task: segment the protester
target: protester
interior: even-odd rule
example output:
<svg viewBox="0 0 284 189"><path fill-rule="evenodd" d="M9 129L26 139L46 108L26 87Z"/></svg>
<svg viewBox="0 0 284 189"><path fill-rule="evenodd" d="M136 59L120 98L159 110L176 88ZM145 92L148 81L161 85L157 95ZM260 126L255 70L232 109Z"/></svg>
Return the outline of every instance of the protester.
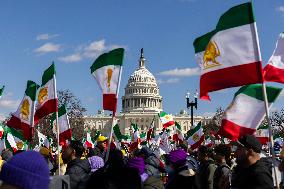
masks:
<svg viewBox="0 0 284 189"><path fill-rule="evenodd" d="M210 148L206 146L200 146L198 150L197 158L200 163L199 170L198 168L198 173L200 184L201 189L213 189L213 185L214 173L217 167L215 164L213 159L212 158L212 152Z"/></svg>
<svg viewBox="0 0 284 189"><path fill-rule="evenodd" d="M117 149L111 149L110 152L108 160L105 165L105 166L92 173L87 185L86 189L139 189L143 186L141 184L141 179L137 171L133 168L126 167L123 155L121 151Z"/></svg>
<svg viewBox="0 0 284 189"><path fill-rule="evenodd" d="M49 181L49 172L47 164L43 157L37 152L33 151L26 151L12 157L11 159L4 164L0 173L0 179L4 182L0 187L0 189L48 189Z"/></svg>
<svg viewBox="0 0 284 189"><path fill-rule="evenodd" d="M134 157L136 158L129 159L128 164L129 167L135 168L138 172L140 176L143 188L144 189L164 189L164 187L163 183L160 179L153 177L155 176L148 175L145 171L145 163L143 159L144 158L138 157Z"/></svg>
<svg viewBox="0 0 284 189"><path fill-rule="evenodd" d="M93 153L92 151L92 155L98 156L102 158L103 159L105 159L106 151L107 142L107 138L101 135L101 136L98 137L96 147L95 146Z"/></svg>
<svg viewBox="0 0 284 189"><path fill-rule="evenodd" d="M235 153L237 165L236 169L234 171L232 178L232 188L249 189L255 188L260 189L273 189L273 180L271 174L271 169L268 168L263 161L260 161L260 154L262 147L261 143L259 142L257 138L252 135L244 135L238 140L237 145L237 149Z"/></svg>
<svg viewBox="0 0 284 189"><path fill-rule="evenodd" d="M69 145L63 150L62 159L64 163L67 163L67 166L65 175L69 175L70 177L70 181L71 189L84 189L89 178L89 173L91 172L91 168L89 163L87 159L83 160L81 160L82 154L83 154L85 150L82 143L79 141L71 141Z"/></svg>
<svg viewBox="0 0 284 189"><path fill-rule="evenodd" d="M104 166L104 161L101 157L97 156L91 156L93 157L89 157L88 160L90 164L91 168L91 172L95 172L96 171L100 168Z"/></svg>
<svg viewBox="0 0 284 189"><path fill-rule="evenodd" d="M216 170L215 170L213 183L214 187L214 189L228 189L230 188L230 184L231 172L230 168L231 162L230 164L231 158L230 160L231 153L231 149L228 145L222 144L220 144L214 148L215 155L215 159L217 166L218 166Z"/></svg>
<svg viewBox="0 0 284 189"><path fill-rule="evenodd" d="M141 157L144 159L145 165L145 173L146 173L151 176L160 177L161 172L162 173L165 173L165 166L161 160L157 158L155 154L153 153L151 149L147 147L143 147L138 153L137 151L137 156Z"/></svg>
<svg viewBox="0 0 284 189"><path fill-rule="evenodd" d="M187 159L187 154L184 150L180 149L172 151L171 151L167 157L170 167L173 171L173 175L172 178L169 178L169 181L166 186L166 189L177 189L175 188L184 189L182 188L191 189L200 189L199 185L198 178L195 171L192 169L188 169L187 162L186 157Z"/></svg>

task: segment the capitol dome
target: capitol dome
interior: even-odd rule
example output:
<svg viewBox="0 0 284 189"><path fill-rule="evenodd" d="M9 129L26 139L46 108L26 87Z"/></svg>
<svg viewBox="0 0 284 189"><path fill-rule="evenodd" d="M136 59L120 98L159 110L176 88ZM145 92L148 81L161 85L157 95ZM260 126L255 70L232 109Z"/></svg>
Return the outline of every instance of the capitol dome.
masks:
<svg viewBox="0 0 284 189"><path fill-rule="evenodd" d="M139 61L139 67L129 78L127 86L125 88L125 94L122 98L122 113L158 113L162 110L162 98L159 93L159 88L156 80L152 73L145 67L145 60L143 52L143 47L141 50L141 55Z"/></svg>

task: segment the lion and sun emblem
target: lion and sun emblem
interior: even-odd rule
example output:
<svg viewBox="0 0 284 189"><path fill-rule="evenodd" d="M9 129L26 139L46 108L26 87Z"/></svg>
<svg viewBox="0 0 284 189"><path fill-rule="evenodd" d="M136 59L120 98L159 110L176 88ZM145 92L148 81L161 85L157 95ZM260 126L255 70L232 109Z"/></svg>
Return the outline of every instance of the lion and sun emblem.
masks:
<svg viewBox="0 0 284 189"><path fill-rule="evenodd" d="M207 46L204 53L203 58L203 65L204 69L208 69L216 66L220 66L221 65L216 59L219 55L220 57L220 52L218 47L215 41L210 41Z"/></svg>

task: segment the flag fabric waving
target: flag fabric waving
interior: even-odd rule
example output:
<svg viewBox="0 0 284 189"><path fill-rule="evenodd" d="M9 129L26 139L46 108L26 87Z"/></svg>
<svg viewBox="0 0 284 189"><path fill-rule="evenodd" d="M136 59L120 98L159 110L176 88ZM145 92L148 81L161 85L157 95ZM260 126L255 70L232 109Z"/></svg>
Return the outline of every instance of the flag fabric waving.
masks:
<svg viewBox="0 0 284 189"><path fill-rule="evenodd" d="M35 115L35 124L37 124L40 119L54 112L57 112L58 105L56 90L55 67L54 62L48 69L44 71L42 78L42 84L40 88L39 89L38 96L38 100L37 98L38 103Z"/></svg>
<svg viewBox="0 0 284 189"><path fill-rule="evenodd" d="M265 115L265 109L263 97L262 86L261 84L253 84L251 85L243 86L236 92L233 100L231 104L224 113L222 120L221 127L217 133L234 141L235 141L241 136L245 134L253 134L256 130L258 126L259 126ZM282 89L274 87L266 86L267 95L269 106L271 108L273 102L277 99Z"/></svg>
<svg viewBox="0 0 284 189"><path fill-rule="evenodd" d="M124 52L124 48L119 48L111 51L107 53L105 53L99 56L92 65L91 68L91 74L94 76L98 83L103 93L103 109L106 110L114 111L115 113L117 106L117 96L120 79L122 68Z"/></svg>
<svg viewBox="0 0 284 189"><path fill-rule="evenodd" d="M0 87L0 98L1 98L5 87L4 85L1 89Z"/></svg>
<svg viewBox="0 0 284 189"><path fill-rule="evenodd" d="M50 143L48 139L48 137L41 133L42 132L37 131L38 135L39 144L40 148L42 146L46 146L44 147L49 148L50 147Z"/></svg>
<svg viewBox="0 0 284 189"><path fill-rule="evenodd" d="M167 113L162 111L159 115L161 121L164 129L165 128L166 128L170 126L173 126L175 123L172 115L168 114Z"/></svg>
<svg viewBox="0 0 284 189"><path fill-rule="evenodd" d="M7 126L17 129L23 130L22 131L25 138L25 139L29 140L32 138L34 130L33 126L34 124L34 116L35 104L36 94L38 86L35 82L31 81L28 81L24 96L16 112L12 113L11 117L7 122Z"/></svg>
<svg viewBox="0 0 284 189"><path fill-rule="evenodd" d="M5 144L7 148L14 152L18 151L19 150L27 150L27 142L22 134L16 130L12 128L6 127L5 128L5 133L6 131L5 138Z"/></svg>
<svg viewBox="0 0 284 189"><path fill-rule="evenodd" d="M284 83L284 33L281 33L279 36L275 49L272 55L269 60L268 64L265 66L263 70L264 78L265 81L270 81L275 82Z"/></svg>
<svg viewBox="0 0 284 189"><path fill-rule="evenodd" d="M173 139L176 143L181 144L182 144L184 139L181 127L176 121L175 123L175 128L174 130L175 132L173 136Z"/></svg>
<svg viewBox="0 0 284 189"><path fill-rule="evenodd" d="M194 128L189 130L187 134L188 138L188 144L189 144L191 149L193 150L197 148L201 145L205 138L203 131L202 125L200 121Z"/></svg>
<svg viewBox="0 0 284 189"><path fill-rule="evenodd" d="M257 129L255 133L254 134L257 139L262 143L260 144L266 145L269 141L269 129L268 125L260 125Z"/></svg>
<svg viewBox="0 0 284 189"><path fill-rule="evenodd" d="M65 144L67 139L68 140L71 139L72 135L72 131L70 127L69 121L66 109L66 107L64 105L59 108L58 109L58 117L59 135L59 142L63 144ZM57 130L55 122L56 118L56 113L53 113L51 117L51 121L53 126L53 132L57 137Z"/></svg>
<svg viewBox="0 0 284 189"><path fill-rule="evenodd" d="M258 45L256 41L256 37L253 30L256 25L252 9L252 3L245 3L231 8L221 16L216 27L216 29L194 40L195 55L198 63L201 69L200 86L200 98L209 100L208 92L216 91L227 88L240 86L250 84L263 82L261 61L258 55Z"/></svg>

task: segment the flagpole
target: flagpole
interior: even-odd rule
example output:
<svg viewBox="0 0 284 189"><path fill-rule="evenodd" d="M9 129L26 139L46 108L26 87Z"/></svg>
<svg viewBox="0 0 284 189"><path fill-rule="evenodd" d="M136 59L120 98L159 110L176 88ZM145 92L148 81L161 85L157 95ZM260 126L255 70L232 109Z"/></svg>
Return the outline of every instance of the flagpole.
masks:
<svg viewBox="0 0 284 189"><path fill-rule="evenodd" d="M262 84L262 88L264 103L266 115L266 119L268 124L269 132L269 137L271 145L270 144L270 149L272 156L272 163L275 180L276 188L279 188L278 183L279 183L278 180L276 173L276 169L275 164L276 160L275 156L275 152L273 148L274 144L273 138L272 135L272 128L270 123L269 114L269 110L268 101L267 97L266 86L263 80ZM252 28L253 34L253 38L254 36L257 47L257 51L256 55L258 60L261 61L262 59L260 49L258 34L257 30L256 23L254 23ZM251 0L251 4L252 4L252 0ZM262 70L260 70L261 72L262 74Z"/></svg>
<svg viewBox="0 0 284 189"><path fill-rule="evenodd" d="M58 175L61 175L60 164L60 147L59 134L60 130L59 132L58 117L58 111L55 112L56 116L56 120L57 136L57 148L58 152L57 157L58 155ZM56 85L56 79L55 75L53 75L54 87L54 91L56 102L57 100L58 101L57 96ZM56 105L57 106L58 106L58 103L57 101ZM55 108L57 109L57 107Z"/></svg>
<svg viewBox="0 0 284 189"><path fill-rule="evenodd" d="M111 129L109 137L108 146L106 155L105 162L107 162L109 157L111 141L112 140L113 130L115 119L116 113L116 109L113 111L112 118ZM119 78L117 87L116 92L116 101L118 98L119 90L121 78L122 69L122 65L119 71ZM116 102L116 107L117 109L117 100Z"/></svg>

